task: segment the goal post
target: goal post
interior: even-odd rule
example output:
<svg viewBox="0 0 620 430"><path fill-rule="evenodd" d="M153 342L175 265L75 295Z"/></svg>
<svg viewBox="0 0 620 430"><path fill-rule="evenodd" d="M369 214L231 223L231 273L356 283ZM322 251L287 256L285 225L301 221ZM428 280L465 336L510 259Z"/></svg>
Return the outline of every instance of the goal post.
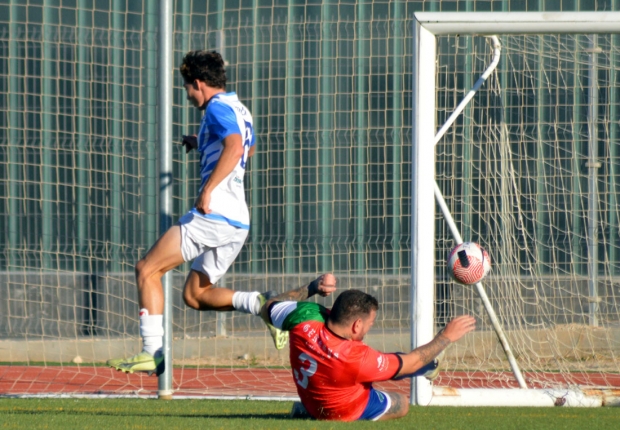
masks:
<svg viewBox="0 0 620 430"><path fill-rule="evenodd" d="M605 212L597 210L597 184L605 179L594 171L600 166L615 166L613 121L609 115L617 98L617 82L612 78L618 65L614 35L620 32L620 12L516 13L416 13L412 31L412 266L411 290L412 348L428 343L444 321L438 321L436 293L443 288L442 306L451 308L449 314L473 312L481 323L472 341L462 341L450 348L445 357L446 371L435 386L423 378L412 379L410 403L420 405L598 406L613 403L617 389L610 375L619 373L614 357L620 351L616 336L617 314L593 319L593 308L617 309L614 290L615 250L598 259L599 236L607 234L606 223L619 209L605 204ZM436 232L435 190L448 187L447 207L457 212L459 226L466 229L463 239L480 242L489 250L494 267L484 286L477 289L441 283L441 261L434 262L437 243L450 243L449 230ZM464 74L482 73L474 63L490 63L493 52L483 36L495 36L510 41L502 49L502 62L437 148L434 144L436 131L442 126L437 117L445 117L457 106L445 101L457 85L457 79L448 87L444 61L460 48L459 37L467 39L463 46L480 45L475 53L463 48L460 65ZM517 381L494 345L503 331L494 335L487 315L474 304L479 299L493 304L526 376L527 390ZM596 290L611 285L611 291L602 301ZM598 70L596 54L605 54L604 67ZM596 103L601 92L610 109ZM604 251L616 248L609 236ZM429 178L438 178L439 184L434 190ZM593 34L603 35L599 47ZM581 345L578 336L586 338L587 346ZM598 88L598 80L605 80L605 88ZM586 165L586 173L573 168ZM465 95L470 88L456 88ZM441 113L435 104L442 99ZM583 273L584 260L590 269ZM487 288L492 300L485 298ZM467 190L462 197L458 189ZM557 251L563 245L568 251Z"/></svg>
<svg viewBox="0 0 620 430"><path fill-rule="evenodd" d="M173 115L173 83L172 72L174 68L172 61L173 46L172 42L173 26L173 0L159 0L159 38L160 54L158 58L159 74L159 149L160 153L159 180L160 189L159 198L160 202L159 215L160 235L166 232L172 225L173 201L172 177L173 167L173 152L170 144L173 140ZM173 363L172 347L173 343L173 293L172 277L170 273L166 273L162 278L162 287L165 300L163 315L164 323L163 354L166 363ZM168 366L158 378L158 397L162 399L171 399L173 392L173 385L172 366Z"/></svg>

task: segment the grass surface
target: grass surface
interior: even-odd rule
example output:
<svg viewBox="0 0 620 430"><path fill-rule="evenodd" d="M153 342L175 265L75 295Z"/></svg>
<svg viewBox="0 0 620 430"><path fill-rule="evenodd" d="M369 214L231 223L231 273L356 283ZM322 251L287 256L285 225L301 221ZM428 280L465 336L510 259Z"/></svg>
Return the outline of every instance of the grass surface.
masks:
<svg viewBox="0 0 620 430"><path fill-rule="evenodd" d="M437 429L539 429L543 430L560 429L598 430L599 429L620 429L620 408L480 408L412 407L406 417L395 421L342 423L293 420L287 418L292 402L271 402L240 400L177 400L169 401L145 399L22 399L0 398L0 429L92 429L96 430L151 429L241 429L245 430L264 429Z"/></svg>

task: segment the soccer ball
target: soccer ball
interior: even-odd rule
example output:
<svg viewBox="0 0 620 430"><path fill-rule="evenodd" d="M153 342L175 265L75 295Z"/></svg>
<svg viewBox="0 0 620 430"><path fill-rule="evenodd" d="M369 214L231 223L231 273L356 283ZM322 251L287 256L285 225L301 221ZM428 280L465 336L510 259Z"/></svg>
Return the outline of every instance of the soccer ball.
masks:
<svg viewBox="0 0 620 430"><path fill-rule="evenodd" d="M489 255L485 249L475 242L465 242L454 247L450 253L447 262L447 268L451 276L456 282L467 285L475 284L479 282L487 275L491 268L491 264Z"/></svg>

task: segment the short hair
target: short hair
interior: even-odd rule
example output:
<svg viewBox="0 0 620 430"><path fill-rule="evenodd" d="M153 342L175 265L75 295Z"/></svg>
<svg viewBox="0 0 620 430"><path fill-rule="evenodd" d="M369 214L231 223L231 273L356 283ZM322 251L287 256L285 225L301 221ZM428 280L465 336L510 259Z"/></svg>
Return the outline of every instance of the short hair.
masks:
<svg viewBox="0 0 620 430"><path fill-rule="evenodd" d="M376 298L359 290L351 289L343 292L338 296L330 312L329 319L332 323L340 325L348 324L359 318L363 318L369 316L373 310L378 310L378 302Z"/></svg>
<svg viewBox="0 0 620 430"><path fill-rule="evenodd" d="M179 68L180 73L186 83L191 83L195 80L201 80L211 87L225 89L226 87L226 77L225 64L221 55L215 51L196 50L189 52L185 55Z"/></svg>

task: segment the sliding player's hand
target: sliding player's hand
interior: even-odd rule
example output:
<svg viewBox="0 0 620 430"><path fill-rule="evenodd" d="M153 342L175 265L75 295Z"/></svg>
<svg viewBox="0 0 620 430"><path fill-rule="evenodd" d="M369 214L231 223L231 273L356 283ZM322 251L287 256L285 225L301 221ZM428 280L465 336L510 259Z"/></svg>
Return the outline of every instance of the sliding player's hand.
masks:
<svg viewBox="0 0 620 430"><path fill-rule="evenodd" d="M452 342L454 342L458 340L462 337L469 332L473 331L475 328L476 321L474 317L468 315L464 315L455 318L450 321L445 327L442 331L441 334L447 338Z"/></svg>
<svg viewBox="0 0 620 430"><path fill-rule="evenodd" d="M330 273L321 276L318 280L317 294L318 294L324 297L328 296L336 291L336 279L334 275Z"/></svg>
<svg viewBox="0 0 620 430"><path fill-rule="evenodd" d="M182 140L181 144L186 147L185 148L186 154L190 152L193 149L197 149L198 145L197 136L193 135L184 135L183 137L182 135Z"/></svg>

